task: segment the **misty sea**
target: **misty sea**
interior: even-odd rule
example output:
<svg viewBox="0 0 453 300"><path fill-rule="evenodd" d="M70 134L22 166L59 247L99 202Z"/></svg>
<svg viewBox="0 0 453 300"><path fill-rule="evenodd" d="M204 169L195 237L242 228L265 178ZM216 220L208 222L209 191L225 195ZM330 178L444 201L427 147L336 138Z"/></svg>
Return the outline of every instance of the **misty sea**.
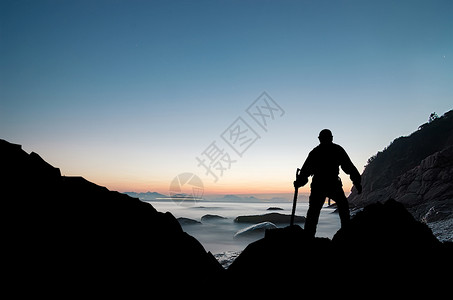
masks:
<svg viewBox="0 0 453 300"><path fill-rule="evenodd" d="M183 203L183 205L179 205L172 201L146 201L161 212L170 212L177 218L187 218L198 222L194 224L182 224L183 230L194 237L202 244L206 251L210 251L220 262L225 257L235 257L249 244L265 236L263 232L254 234L250 236L242 237L234 237L237 232L254 224L240 223L233 222L236 217L246 215L260 215L274 212L291 215L292 202L226 202L202 201L195 203ZM316 236L332 238L340 226L339 215L335 213L333 208L324 207L321 212L318 225ZM308 206L307 202L297 202L296 216L306 216ZM223 218L205 218L201 220L204 215L215 215ZM274 224L278 227L285 227L290 224ZM272 207L280 210L267 210ZM299 224L303 229L304 223Z"/></svg>

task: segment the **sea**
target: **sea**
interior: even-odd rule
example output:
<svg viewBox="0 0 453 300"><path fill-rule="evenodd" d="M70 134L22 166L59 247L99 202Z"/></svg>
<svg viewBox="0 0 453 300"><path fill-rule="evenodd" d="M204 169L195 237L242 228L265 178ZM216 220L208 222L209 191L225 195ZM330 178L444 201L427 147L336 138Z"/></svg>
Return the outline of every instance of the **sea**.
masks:
<svg viewBox="0 0 453 300"><path fill-rule="evenodd" d="M261 215L274 212L291 215L292 202L231 202L199 201L195 203L185 202L183 204L170 201L162 201L154 200L146 202L151 204L155 209L161 212L170 212L175 218L185 218L197 221L192 224L181 224L183 230L194 237L202 244L206 251L210 251L219 261L225 268L251 243L264 237L264 231L243 237L241 236L235 236L238 232L254 224L238 223L234 221L236 217L247 215ZM316 236L332 238L340 227L340 221L338 215L334 212L334 208L328 208L326 202L321 212L317 229ZM308 207L308 202L297 202L296 215L305 217ZM213 215L223 217L221 218L201 218L207 215ZM278 227L285 227L290 224L274 224ZM303 228L304 224L297 224Z"/></svg>

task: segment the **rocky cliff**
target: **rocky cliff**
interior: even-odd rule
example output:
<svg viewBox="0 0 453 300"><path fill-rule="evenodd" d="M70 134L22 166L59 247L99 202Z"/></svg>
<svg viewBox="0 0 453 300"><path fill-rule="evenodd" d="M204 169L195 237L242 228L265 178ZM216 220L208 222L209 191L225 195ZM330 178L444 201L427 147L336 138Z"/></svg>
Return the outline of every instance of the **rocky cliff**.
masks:
<svg viewBox="0 0 453 300"><path fill-rule="evenodd" d="M354 188L348 199L351 206L360 207L390 198L402 203L412 212L416 219L428 222L435 222L441 220L447 220L453 218L453 111L449 111L439 118L431 119L429 123L423 124L417 131L406 137L401 137L395 140L383 151L371 158L362 175L363 192L359 195Z"/></svg>
<svg viewBox="0 0 453 300"><path fill-rule="evenodd" d="M160 287L164 284L177 284L181 287L191 283L202 281L209 283L214 277L221 277L224 270L212 255L206 252L203 247L196 239L184 232L176 219L169 213L158 212L149 204L90 182L81 177L71 177L61 176L59 169L53 167L35 153L28 154L19 146L0 139L1 209L5 221L2 236L2 248L4 263L2 268L6 285L14 287L14 295L19 297L24 293L36 295L43 293L49 296L95 295L99 291L103 297L121 292L134 293L150 292L150 286Z"/></svg>

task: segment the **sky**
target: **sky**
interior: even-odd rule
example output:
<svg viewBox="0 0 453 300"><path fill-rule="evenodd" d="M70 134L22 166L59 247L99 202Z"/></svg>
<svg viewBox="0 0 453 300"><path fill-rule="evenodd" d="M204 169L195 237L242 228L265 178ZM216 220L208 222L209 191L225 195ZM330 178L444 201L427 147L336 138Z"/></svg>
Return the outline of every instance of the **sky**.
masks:
<svg viewBox="0 0 453 300"><path fill-rule="evenodd" d="M98 1L10 1L0 0L0 138L21 145L25 151L37 153L67 176L80 176L112 190L168 193L174 179L195 178L202 183L205 194L234 194L291 193L296 168L301 166L311 149L318 145L318 132L326 127L332 130L335 142L343 146L361 173L368 158L388 145L397 137L410 134L427 121L430 113L443 114L453 107L453 1L247 1ZM346 193L352 187L348 177L341 173ZM309 191L308 184L301 191Z"/></svg>

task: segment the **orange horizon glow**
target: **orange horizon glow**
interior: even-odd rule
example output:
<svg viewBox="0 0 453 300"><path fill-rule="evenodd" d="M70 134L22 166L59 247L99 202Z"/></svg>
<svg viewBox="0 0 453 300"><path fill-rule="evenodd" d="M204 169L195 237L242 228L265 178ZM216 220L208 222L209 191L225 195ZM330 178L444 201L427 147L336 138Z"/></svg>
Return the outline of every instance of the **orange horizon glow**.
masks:
<svg viewBox="0 0 453 300"><path fill-rule="evenodd" d="M252 186L243 186L243 184L232 185L218 184L213 183L204 185L204 194L212 195L231 194L271 194L294 193L294 188L291 183L286 187L267 184L260 185L256 184ZM110 182L101 180L95 181L97 180L86 179L105 187L112 191L127 192L157 192L163 194L169 194L170 183L166 184L159 184L151 185L148 183L132 183L130 182L126 183ZM309 193L311 188L307 185L299 189L299 193Z"/></svg>
<svg viewBox="0 0 453 300"><path fill-rule="evenodd" d="M291 183L286 186L280 186L269 184L258 185L258 184L251 186L244 186L241 184L233 185L217 184L211 183L213 184L205 184L204 189L204 195L226 195L230 194L241 195L277 194L290 194L294 193L294 188ZM127 182L129 183L122 183L102 182L102 180L94 183L107 187L110 191L143 193L150 192L155 192L166 195L169 195L169 184L163 184L155 185L135 183ZM353 185L349 182L343 182L343 189L347 197L348 196ZM308 184L303 187L299 188L299 194L310 194L310 184Z"/></svg>

